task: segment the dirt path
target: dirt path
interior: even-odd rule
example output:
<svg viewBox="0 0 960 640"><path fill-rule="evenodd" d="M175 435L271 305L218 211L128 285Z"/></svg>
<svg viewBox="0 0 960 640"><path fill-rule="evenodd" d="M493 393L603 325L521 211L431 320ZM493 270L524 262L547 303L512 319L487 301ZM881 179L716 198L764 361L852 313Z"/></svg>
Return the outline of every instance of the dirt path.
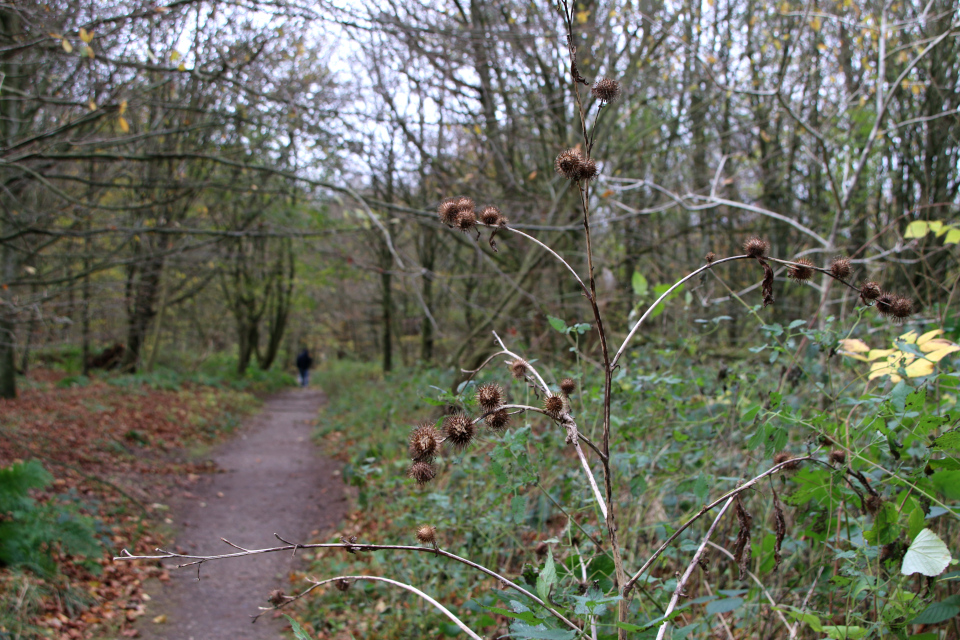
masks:
<svg viewBox="0 0 960 640"><path fill-rule="evenodd" d="M271 397L259 414L248 421L236 437L215 451L212 459L226 472L201 477L190 491L171 506L178 539L171 547L191 553L212 554L232 551L219 537L249 549L278 545L274 532L289 540L306 540L314 530L329 531L336 527L346 510L346 497L337 472L338 464L317 454L310 439L316 413L325 396L316 390L293 390ZM263 640L280 638L284 620L265 615L254 625L249 619L265 601L270 591L279 587L290 593L289 572L298 565L288 552L205 563L198 582L196 569L170 570L171 580L166 585L154 584L147 587L151 598L137 627L144 638L170 640ZM167 616L164 623L152 622L159 615Z"/></svg>

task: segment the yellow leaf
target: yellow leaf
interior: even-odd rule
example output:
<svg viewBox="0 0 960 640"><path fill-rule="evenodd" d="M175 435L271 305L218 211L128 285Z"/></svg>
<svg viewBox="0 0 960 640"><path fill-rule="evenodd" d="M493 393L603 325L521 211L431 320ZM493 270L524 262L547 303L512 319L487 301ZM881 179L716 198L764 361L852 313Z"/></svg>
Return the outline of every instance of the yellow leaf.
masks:
<svg viewBox="0 0 960 640"><path fill-rule="evenodd" d="M118 122L121 129L124 133L129 133L130 129L129 123L122 116L118 118Z"/></svg>
<svg viewBox="0 0 960 640"><path fill-rule="evenodd" d="M897 57L897 62L902 64L903 63L907 62L909 58L908 52L904 50L899 53Z"/></svg>
<svg viewBox="0 0 960 640"><path fill-rule="evenodd" d="M166 614L160 614L152 619L153 624L162 624L167 622L167 618Z"/></svg>
<svg viewBox="0 0 960 640"><path fill-rule="evenodd" d="M80 39L85 43L89 44L93 40L94 36L93 32L88 31L84 28L80 28L79 33Z"/></svg>
<svg viewBox="0 0 960 640"><path fill-rule="evenodd" d="M760 130L760 136L764 141L769 143L772 139L770 135L764 130Z"/></svg>
<svg viewBox="0 0 960 640"><path fill-rule="evenodd" d="M810 26L814 31L819 32L822 26L821 21L819 17L815 17L810 20Z"/></svg>
<svg viewBox="0 0 960 640"><path fill-rule="evenodd" d="M923 349L923 345L937 336L945 332L941 329L937 329L928 332L922 335L917 339L916 343L922 347Z"/></svg>
<svg viewBox="0 0 960 640"><path fill-rule="evenodd" d="M956 244L960 243L960 229L952 228L947 233L944 242L946 244Z"/></svg>
<svg viewBox="0 0 960 640"><path fill-rule="evenodd" d="M717 62L717 58L715 56L711 55L706 58L706 61L710 64L714 64Z"/></svg>
<svg viewBox="0 0 960 640"><path fill-rule="evenodd" d="M591 12L587 10L583 10L576 13L576 17L579 23L582 24L586 23Z"/></svg>
<svg viewBox="0 0 960 640"><path fill-rule="evenodd" d="M818 50L822 51L826 51L828 48L826 44L824 43L819 43L817 46Z"/></svg>
<svg viewBox="0 0 960 640"><path fill-rule="evenodd" d="M910 87L914 95L919 95L921 92L921 86L918 84L914 84Z"/></svg>
<svg viewBox="0 0 960 640"><path fill-rule="evenodd" d="M477 135L481 135L482 134L482 130L480 126L477 124L475 124L474 127L474 131Z"/></svg>
<svg viewBox="0 0 960 640"><path fill-rule="evenodd" d="M868 376L868 380L872 380L876 378L889 375L892 378L896 378L898 382L900 377L893 374L894 370L887 362L878 363L871 364L870 372Z"/></svg>
<svg viewBox="0 0 960 640"><path fill-rule="evenodd" d="M181 62L177 67L178 71L182 72L186 70L185 63Z"/></svg>
<svg viewBox="0 0 960 640"><path fill-rule="evenodd" d="M918 337L917 331L910 331L898 337L898 340L911 344L916 344Z"/></svg>
<svg viewBox="0 0 960 640"><path fill-rule="evenodd" d="M859 339L844 339L839 341L844 350L856 353L867 352L871 349L865 342Z"/></svg>
<svg viewBox="0 0 960 640"><path fill-rule="evenodd" d="M84 54L90 59L94 59L95 57L95 53L92 47L88 46L84 46Z"/></svg>
<svg viewBox="0 0 960 640"><path fill-rule="evenodd" d="M128 105L127 101L125 100L124 100L120 103L119 108L119 114L122 115L126 112Z"/></svg>
<svg viewBox="0 0 960 640"><path fill-rule="evenodd" d="M90 111L94 111L98 108L96 104L92 99L88 101L88 106L90 110Z"/></svg>
<svg viewBox="0 0 960 640"><path fill-rule="evenodd" d="M63 48L65 52L70 53L73 51L73 48L69 41L64 38L64 39L61 40L62 49Z"/></svg>
<svg viewBox="0 0 960 640"><path fill-rule="evenodd" d="M534 180L537 176L538 172L534 170L527 176L528 181L530 181Z"/></svg>
<svg viewBox="0 0 960 640"><path fill-rule="evenodd" d="M867 354L866 358L871 361L880 358L889 356L895 352L900 352L894 349L887 349L883 350L879 349L873 349Z"/></svg>
<svg viewBox="0 0 960 640"><path fill-rule="evenodd" d="M756 24L758 20L758 16L754 13L749 20L749 25L752 26L756 25Z"/></svg>
<svg viewBox="0 0 960 640"><path fill-rule="evenodd" d="M934 233L938 236L941 235L944 224L940 221L929 221L928 224L929 230Z"/></svg>
<svg viewBox="0 0 960 640"><path fill-rule="evenodd" d="M951 344L940 349L927 353L925 357L932 362L939 362L944 357L954 352L960 351L960 346L955 344Z"/></svg>
<svg viewBox="0 0 960 640"><path fill-rule="evenodd" d="M170 52L170 61L175 62L180 59L181 55L178 51L174 50Z"/></svg>
<svg viewBox="0 0 960 640"><path fill-rule="evenodd" d="M922 359L914 362L905 368L904 370L908 377L912 378L925 376L933 373L935 367L934 363L924 359Z"/></svg>
<svg viewBox="0 0 960 640"><path fill-rule="evenodd" d="M920 238L925 236L930 228L926 221L913 221L908 226L904 234L904 239L915 238Z"/></svg>

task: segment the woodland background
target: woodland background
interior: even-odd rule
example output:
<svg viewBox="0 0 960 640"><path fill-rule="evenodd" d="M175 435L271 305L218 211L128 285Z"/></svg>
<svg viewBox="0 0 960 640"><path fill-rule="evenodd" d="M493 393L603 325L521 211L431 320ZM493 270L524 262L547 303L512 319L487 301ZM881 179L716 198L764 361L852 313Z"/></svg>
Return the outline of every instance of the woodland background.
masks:
<svg viewBox="0 0 960 640"><path fill-rule="evenodd" d="M532 1L326 2L215 0L0 0L0 397L11 399L13 431L40 423L29 413L66 389L122 400L101 383L181 393L179 401L204 407L191 432L164 436L169 445L230 431L205 412L232 393L278 388L302 345L314 350L331 403L319 440L346 463L344 479L359 488L356 532L407 539L425 505L463 553L516 569L544 566L542 541L555 534L570 543L572 513L591 535L601 530L590 507L549 454L550 436L538 425L524 425L487 451L502 467L493 477L472 457L434 493L416 494L404 477L406 428L425 413L457 400L445 392L496 349L490 331L579 383L582 414L597 413L596 342L588 300L548 252L505 230L492 243L441 225L435 211L442 198L463 195L501 208L513 227L535 236L587 273L577 189L553 171L554 158L582 138L563 27L553 2ZM765 584L782 600L841 626L906 636L926 629L907 625L934 598L960 609L950 582L905 599L863 541L915 537L914 505L957 553L956 488L960 466L942 434L956 425L956 354L916 379L890 371L867 380L868 366L837 356L841 338L911 351L897 338L937 330L956 343L960 228L960 10L953 1L584 0L575 4L579 72L590 81L606 76L622 82L622 97L600 111L592 154L601 169L589 195L599 305L616 344L647 304L711 253L734 256L754 234L771 241L771 255L826 266L837 254L851 257L855 282L871 280L914 299L915 317L899 328L858 306L857 294L824 278L800 285L776 270L776 304L761 310L759 270L736 263L689 285L670 300L634 341L617 382L618 472L626 487L623 521L644 531L633 543L638 557L702 502L717 479L740 477L785 447L800 452L846 429L848 451L876 463L863 471L880 486L882 464L928 489L955 510L931 512L895 482L880 489L904 514L884 531L840 480L811 472L789 481L804 494L788 524L792 563ZM308 605L301 620L317 638L349 632L401 638L415 624L424 637L454 632L394 595L373 590L389 610L356 614L363 597ZM694 618L685 633L776 637L783 632L754 583L743 587L732 572L713 586L731 591L702 627ZM474 612L477 627L505 633L508 619L484 613L478 578L451 571L429 578L435 593ZM652 619L685 555L665 557L639 606ZM771 569L773 536L756 534L757 576ZM145 417L144 444L170 429L167 418ZM847 582L820 583L812 600L811 573L825 565ZM440 493L454 489L476 497L466 515ZM947 616L935 637L957 638L960 627ZM824 525L838 556L821 556ZM0 462L30 457L13 447ZM192 384L214 388L201 403ZM391 568L420 573L405 559Z"/></svg>

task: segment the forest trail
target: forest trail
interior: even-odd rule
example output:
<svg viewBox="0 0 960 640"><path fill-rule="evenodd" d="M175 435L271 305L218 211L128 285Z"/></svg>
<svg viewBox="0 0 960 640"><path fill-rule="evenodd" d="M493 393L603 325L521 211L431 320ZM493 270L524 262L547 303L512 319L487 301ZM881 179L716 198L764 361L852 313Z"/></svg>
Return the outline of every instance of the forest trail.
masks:
<svg viewBox="0 0 960 640"><path fill-rule="evenodd" d="M168 548L189 553L216 554L234 551L220 540L221 536L244 548L261 548L280 544L274 536L275 531L288 540L301 541L337 526L347 510L346 496L336 462L320 456L311 442L314 419L326 396L319 390L297 390L271 396L259 413L248 420L233 439L217 448L211 457L224 472L199 477L191 490L170 505L177 538ZM257 613L273 589L293 590L288 577L299 562L288 553L276 553L204 563L198 582L196 568L170 569L170 581L164 585L154 581L146 587L151 599L137 627L141 637L154 640L272 640L282 637L281 630L286 620L268 613L252 625L250 616Z"/></svg>

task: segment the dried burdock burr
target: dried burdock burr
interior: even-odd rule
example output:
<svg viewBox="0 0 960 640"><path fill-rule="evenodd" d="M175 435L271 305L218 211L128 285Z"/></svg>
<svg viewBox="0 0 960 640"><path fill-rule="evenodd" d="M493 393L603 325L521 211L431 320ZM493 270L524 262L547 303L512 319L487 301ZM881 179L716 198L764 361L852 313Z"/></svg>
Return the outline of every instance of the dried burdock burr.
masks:
<svg viewBox="0 0 960 640"><path fill-rule="evenodd" d="M508 363L512 376L520 381L526 376L529 364L521 358L517 358L517 359Z"/></svg>
<svg viewBox="0 0 960 640"><path fill-rule="evenodd" d="M892 316L895 295L882 290L876 299L875 306L878 312L884 317Z"/></svg>
<svg viewBox="0 0 960 640"><path fill-rule="evenodd" d="M852 273L852 268L850 259L842 256L837 256L831 264L830 268L830 272L833 277L840 280L846 280Z"/></svg>
<svg viewBox="0 0 960 640"><path fill-rule="evenodd" d="M436 470L432 463L421 461L415 461L411 466L408 472L408 476L414 479L418 484L423 485L435 478L436 474Z"/></svg>
<svg viewBox="0 0 960 640"><path fill-rule="evenodd" d="M756 258L761 258L765 257L770 248L770 243L767 241L759 237L753 237L744 242L743 247L744 252L751 257Z"/></svg>
<svg viewBox="0 0 960 640"><path fill-rule="evenodd" d="M882 290L878 282L868 281L862 284L860 290L860 298L863 303L866 304L879 298L882 293Z"/></svg>
<svg viewBox="0 0 960 640"><path fill-rule="evenodd" d="M506 409L499 409L485 418L485 421L489 428L498 433L506 429L510 421L510 415Z"/></svg>
<svg viewBox="0 0 960 640"><path fill-rule="evenodd" d="M839 466L845 464L846 460L846 452L841 449L836 449L831 451L829 455L829 459L831 463Z"/></svg>
<svg viewBox="0 0 960 640"><path fill-rule="evenodd" d="M546 413L552 416L557 417L563 412L564 406L563 396L551 394L544 399L543 407Z"/></svg>
<svg viewBox="0 0 960 640"><path fill-rule="evenodd" d="M458 202L459 198L447 198L442 201L438 207L438 215L441 222L451 227L455 225L458 212Z"/></svg>
<svg viewBox="0 0 960 640"><path fill-rule="evenodd" d="M895 295L892 302L890 314L896 322L902 322L913 313L913 301L908 297L901 295Z"/></svg>
<svg viewBox="0 0 960 640"><path fill-rule="evenodd" d="M883 499L879 496L875 495L869 495L864 501L864 506L865 510L869 513L874 514L879 510L883 503Z"/></svg>
<svg viewBox="0 0 960 640"><path fill-rule="evenodd" d="M580 169L580 180L590 180L596 178L599 173L596 162L591 158L583 158Z"/></svg>
<svg viewBox="0 0 960 640"><path fill-rule="evenodd" d="M489 226L497 226L501 227L507 225L507 220L499 208L493 205L489 205L482 210L479 217L480 222Z"/></svg>
<svg viewBox="0 0 960 640"><path fill-rule="evenodd" d="M423 544L436 544L436 527L429 525L420 525L417 529L415 534L418 541Z"/></svg>
<svg viewBox="0 0 960 640"><path fill-rule="evenodd" d="M413 430L409 438L409 455L412 460L430 462L437 453L439 448L440 438L440 433L435 429L433 425L427 422L420 422Z"/></svg>
<svg viewBox="0 0 960 640"><path fill-rule="evenodd" d="M469 417L460 412L447 416L443 428L446 437L446 441L457 450L463 450L469 445L475 434L475 426Z"/></svg>
<svg viewBox="0 0 960 640"><path fill-rule="evenodd" d="M287 600L287 596L285 595L284 591L279 589L275 589L270 592L268 598L268 602L276 607L281 605Z"/></svg>
<svg viewBox="0 0 960 640"><path fill-rule="evenodd" d="M455 224L457 228L464 232L468 231L476 226L477 220L475 211L472 209L460 209L457 214Z"/></svg>
<svg viewBox="0 0 960 640"><path fill-rule="evenodd" d="M788 277L797 282L807 282L815 273L812 262L806 258L799 258L795 260L796 264L792 265L788 268Z"/></svg>
<svg viewBox="0 0 960 640"><path fill-rule="evenodd" d="M560 389L563 394L567 396L573 394L576 390L576 382L571 378L564 378L560 383Z"/></svg>
<svg viewBox="0 0 960 640"><path fill-rule="evenodd" d="M793 455L786 451L776 453L773 459L775 465L779 465L785 463L783 467L784 470L795 470L799 468L800 464L799 462L789 462L795 459Z"/></svg>
<svg viewBox="0 0 960 640"><path fill-rule="evenodd" d="M572 181L578 181L581 177L581 173L582 153L577 149L569 149L560 153L555 160L555 168L557 172L565 178Z"/></svg>
<svg viewBox="0 0 960 640"><path fill-rule="evenodd" d="M621 84L615 80L608 78L602 78L593 85L591 90L592 94L599 100L605 103L610 103L616 100L620 96L621 90Z"/></svg>
<svg viewBox="0 0 960 640"><path fill-rule="evenodd" d="M343 592L347 591L350 587L350 582L344 578L340 578L335 581L334 584L337 590Z"/></svg>
<svg viewBox="0 0 960 640"><path fill-rule="evenodd" d="M485 411L491 411L497 408L503 404L503 389L499 384L493 383L489 383L480 386L477 390L476 395L476 399L481 408Z"/></svg>
<svg viewBox="0 0 960 640"><path fill-rule="evenodd" d="M704 260L708 263L706 264L711 264L717 259L717 255L713 251L709 251L704 257Z"/></svg>

